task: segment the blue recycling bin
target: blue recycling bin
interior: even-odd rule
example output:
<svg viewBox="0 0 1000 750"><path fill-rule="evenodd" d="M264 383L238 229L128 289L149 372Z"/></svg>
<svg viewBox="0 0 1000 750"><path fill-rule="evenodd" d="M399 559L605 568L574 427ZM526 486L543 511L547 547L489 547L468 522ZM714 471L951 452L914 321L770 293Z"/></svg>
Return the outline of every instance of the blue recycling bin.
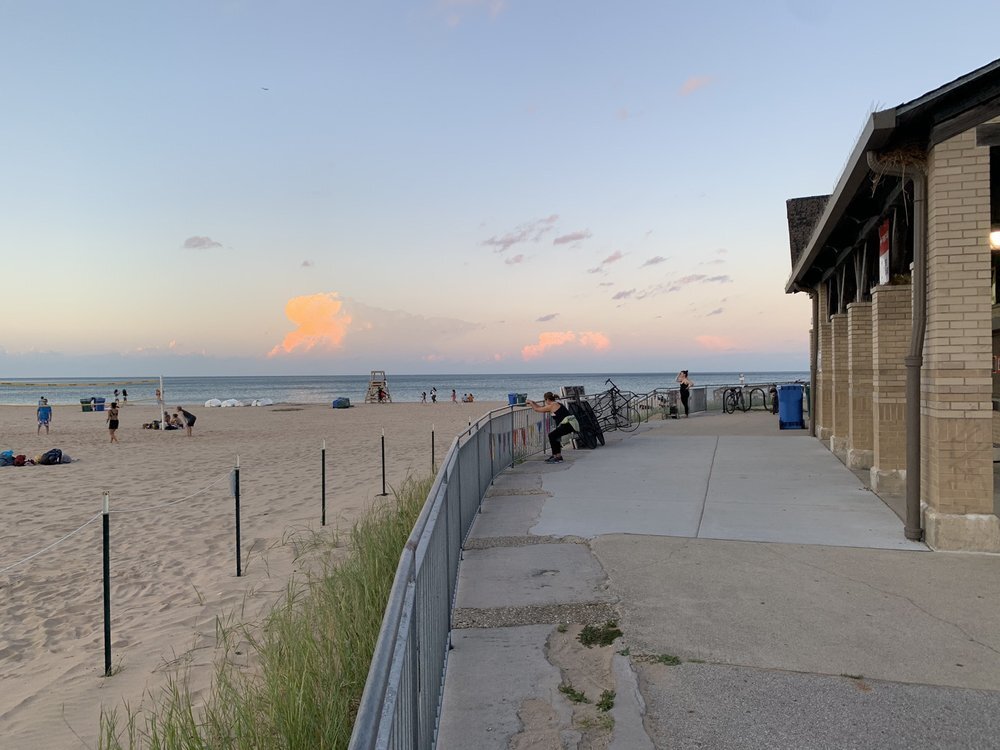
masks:
<svg viewBox="0 0 1000 750"><path fill-rule="evenodd" d="M516 405L518 401L518 394L514 393L508 393L508 405L512 406Z"/></svg>
<svg viewBox="0 0 1000 750"><path fill-rule="evenodd" d="M779 416L779 429L805 429L803 415L803 386L799 384L784 384L778 386Z"/></svg>

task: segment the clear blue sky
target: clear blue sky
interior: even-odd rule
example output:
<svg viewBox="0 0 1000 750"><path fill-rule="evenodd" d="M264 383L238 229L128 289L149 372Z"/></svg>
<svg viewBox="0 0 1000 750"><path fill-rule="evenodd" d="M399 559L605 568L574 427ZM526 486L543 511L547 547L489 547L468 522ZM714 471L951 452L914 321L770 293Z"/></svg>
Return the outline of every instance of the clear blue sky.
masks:
<svg viewBox="0 0 1000 750"><path fill-rule="evenodd" d="M789 270L785 199L830 191L870 111L908 101L995 58L991 30L1000 28L1000 4L954 2L929 13L910 2L594 3L505 0L412 0L408 2L0 2L0 255L2 262L0 376L364 373L373 368L402 372L634 371L805 368L808 360L809 301L782 293Z"/></svg>

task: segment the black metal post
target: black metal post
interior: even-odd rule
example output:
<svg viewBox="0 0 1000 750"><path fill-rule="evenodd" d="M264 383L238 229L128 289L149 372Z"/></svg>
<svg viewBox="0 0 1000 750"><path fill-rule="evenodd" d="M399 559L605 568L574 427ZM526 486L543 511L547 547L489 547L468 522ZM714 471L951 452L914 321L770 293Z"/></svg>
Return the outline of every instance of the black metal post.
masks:
<svg viewBox="0 0 1000 750"><path fill-rule="evenodd" d="M432 475L436 475L436 469L435 446L435 433L434 426L432 423L431 436L431 455Z"/></svg>
<svg viewBox="0 0 1000 750"><path fill-rule="evenodd" d="M325 526L326 522L326 442L324 439L321 454L321 526Z"/></svg>
<svg viewBox="0 0 1000 750"><path fill-rule="evenodd" d="M382 491L378 496L387 496L386 487L386 471L385 448L385 440L384 427L381 436L381 457L382 479Z"/></svg>
<svg viewBox="0 0 1000 750"><path fill-rule="evenodd" d="M237 454L236 461L236 465L234 469L234 487L235 509L236 553L236 573L237 577L241 577L242 573L241 562L241 539L240 516L240 476L239 457Z"/></svg>
<svg viewBox="0 0 1000 750"><path fill-rule="evenodd" d="M104 492L103 513L103 593L104 615L104 676L110 676L112 668L111 659L111 639L110 586L110 539L109 516L109 500L110 492Z"/></svg>

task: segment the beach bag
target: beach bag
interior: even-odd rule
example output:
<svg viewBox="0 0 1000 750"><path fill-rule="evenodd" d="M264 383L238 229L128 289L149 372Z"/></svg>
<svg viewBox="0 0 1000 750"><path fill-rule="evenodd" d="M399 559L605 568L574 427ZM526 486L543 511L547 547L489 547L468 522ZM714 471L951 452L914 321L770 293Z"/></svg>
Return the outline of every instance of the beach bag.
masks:
<svg viewBox="0 0 1000 750"><path fill-rule="evenodd" d="M15 456L13 460L13 466L24 466L26 463L26 456L22 454L18 454L20 455Z"/></svg>
<svg viewBox="0 0 1000 750"><path fill-rule="evenodd" d="M64 464L72 463L72 459L68 454L64 453L63 453L61 457L61 461L60 462Z"/></svg>
<svg viewBox="0 0 1000 750"><path fill-rule="evenodd" d="M14 458L13 451L5 451L0 454L0 467L5 466L10 466L14 464Z"/></svg>
<svg viewBox="0 0 1000 750"><path fill-rule="evenodd" d="M44 453L38 458L36 462L41 465L53 465L61 463L62 455L62 450L54 448Z"/></svg>

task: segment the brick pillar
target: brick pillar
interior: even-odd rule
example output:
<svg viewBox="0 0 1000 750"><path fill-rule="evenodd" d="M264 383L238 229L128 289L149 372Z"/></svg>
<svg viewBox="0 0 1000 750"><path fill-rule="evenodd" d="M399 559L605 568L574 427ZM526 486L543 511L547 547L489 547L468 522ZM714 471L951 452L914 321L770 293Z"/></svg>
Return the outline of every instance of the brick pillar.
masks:
<svg viewBox="0 0 1000 750"><path fill-rule="evenodd" d="M817 426L816 435L823 442L828 445L832 430L832 354L831 350L832 334L830 319L827 313L828 309L828 290L825 284L819 284L819 317L817 389L818 393L814 395L813 399L817 412L816 416Z"/></svg>
<svg viewBox="0 0 1000 750"><path fill-rule="evenodd" d="M909 352L912 324L912 286L878 286L872 291L873 397L873 441L874 459L870 473L872 489L877 493L905 493L906 463L906 410L905 386L906 378L905 357Z"/></svg>
<svg viewBox="0 0 1000 750"><path fill-rule="evenodd" d="M847 313L839 313L831 316L832 360L832 370L831 387L832 395L830 448L838 458L846 463L846 458L849 430L849 377Z"/></svg>
<svg viewBox="0 0 1000 750"><path fill-rule="evenodd" d="M928 162L928 247L927 263L928 303L922 386L923 455L921 493L927 542L934 548L1000 552L1000 521L994 511L992 449L992 377L991 267L988 234L990 230L989 148L977 147L974 128L933 147Z"/></svg>
<svg viewBox="0 0 1000 750"><path fill-rule="evenodd" d="M873 463L873 429L872 406L873 372L872 327L872 304L867 302L856 302L848 305L847 317L848 339L848 393L849 409L848 422L847 467L854 469L870 469Z"/></svg>

